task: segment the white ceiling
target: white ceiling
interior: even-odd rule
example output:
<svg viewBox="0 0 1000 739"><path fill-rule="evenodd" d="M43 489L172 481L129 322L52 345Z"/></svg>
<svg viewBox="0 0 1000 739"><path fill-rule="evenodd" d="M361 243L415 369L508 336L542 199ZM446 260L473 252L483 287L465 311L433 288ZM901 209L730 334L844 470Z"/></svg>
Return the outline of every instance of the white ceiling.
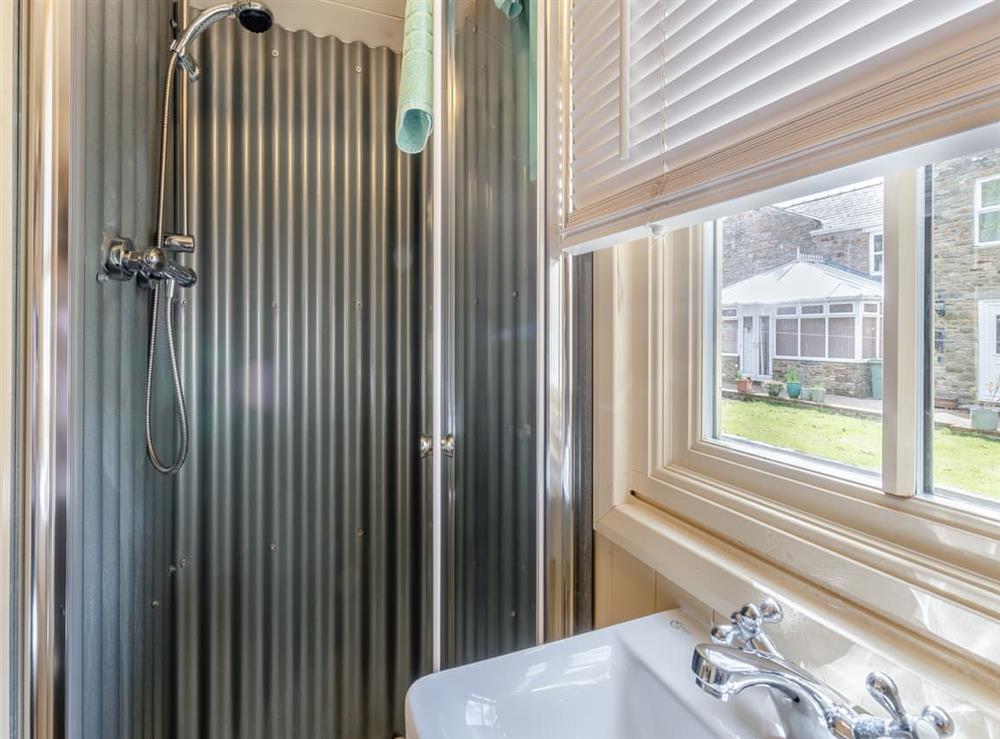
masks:
<svg viewBox="0 0 1000 739"><path fill-rule="evenodd" d="M372 47L386 46L398 52L402 49L404 0L264 0L272 10L277 24L288 30L307 30L318 36L333 36L345 42L360 41ZM193 10L216 4L219 0L190 0Z"/></svg>

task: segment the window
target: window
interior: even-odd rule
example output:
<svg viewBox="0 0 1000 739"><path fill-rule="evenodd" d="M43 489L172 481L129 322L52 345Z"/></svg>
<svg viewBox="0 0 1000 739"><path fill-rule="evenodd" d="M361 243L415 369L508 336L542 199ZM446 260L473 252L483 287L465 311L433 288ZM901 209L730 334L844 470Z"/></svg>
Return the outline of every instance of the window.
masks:
<svg viewBox="0 0 1000 739"><path fill-rule="evenodd" d="M1000 244L1000 175L994 175L977 180L975 186L975 245L980 246L990 246Z"/></svg>
<svg viewBox="0 0 1000 739"><path fill-rule="evenodd" d="M880 233L871 233L869 238L870 244L870 266L869 270L871 275L880 276L883 274L884 251L884 235Z"/></svg>
<svg viewBox="0 0 1000 739"><path fill-rule="evenodd" d="M993 542L1000 541L1000 505L989 501L1000 490L998 434L972 430L970 410L985 403L978 395L979 365L1000 359L1000 270L992 260L1000 249L974 250L972 207L975 180L1000 173L999 151L907 170L895 160L883 183L885 233L884 284L868 272L870 221L851 237L857 262L846 262L850 250L836 248L835 236L812 216L801 230L787 199L811 190L824 198L852 189L833 174L778 190L780 197L756 198L751 205L718 210L724 221L670 229L663 237L595 257L595 289L600 288L595 335L595 385L601 416L594 421L604 505L595 509L598 530L622 539L642 532L644 561L671 562L674 552L702 563L718 555L704 537L739 543L739 556L759 557L809 584L842 594L844 601L926 636L958 659L984 653L981 637L962 624L970 602L983 605L980 633L995 634L1000 612L994 596L999 583ZM954 407L933 407L945 397L930 384L943 377L973 385ZM734 321L738 338L736 355L721 353L722 321ZM823 323L827 357L809 357L809 332ZM1000 124L970 137L977 149L1000 140ZM698 540L672 535L678 519L698 525ZM934 428L950 414L960 417L966 429ZM822 206L821 213L857 215L867 210ZM755 381L734 382L733 371L742 366ZM989 643L991 665L1000 663L995 642ZM878 172L875 166L857 169L862 177ZM702 584L692 575L685 585L696 590ZM829 355L848 354L853 340L855 360Z"/></svg>
<svg viewBox="0 0 1000 739"><path fill-rule="evenodd" d="M714 236L704 264L715 271L714 312L720 316L718 361L706 357L705 367L722 367L716 382L714 425L709 437L770 458L777 451L793 455L795 464L829 467L832 463L840 473L878 475L881 463L881 365L865 360L878 360L882 350L882 283L866 275L871 228L882 224L883 182L877 179L729 216L704 229ZM754 386L735 385L736 376L756 379ZM739 337L735 336L737 324L727 313L740 316Z"/></svg>
<svg viewBox="0 0 1000 739"><path fill-rule="evenodd" d="M928 435L925 469L925 491L945 496L968 496L1000 502L1000 432L997 421L1000 408L1000 250L988 249L969 256L970 244L981 246L1000 243L1000 148L934 163L925 169L925 179L931 194L931 238L926 247L925 263L934 301L924 334L933 338L933 350L926 376L931 407L926 409L926 416L933 419L934 431ZM968 223L968 203L975 199L975 224Z"/></svg>

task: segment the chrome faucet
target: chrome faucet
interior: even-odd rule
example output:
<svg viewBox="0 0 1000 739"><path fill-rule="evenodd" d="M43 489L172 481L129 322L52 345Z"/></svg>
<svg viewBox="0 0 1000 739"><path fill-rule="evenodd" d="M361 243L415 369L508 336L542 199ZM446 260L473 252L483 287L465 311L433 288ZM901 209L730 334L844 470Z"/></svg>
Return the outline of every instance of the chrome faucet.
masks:
<svg viewBox="0 0 1000 739"><path fill-rule="evenodd" d="M919 715L911 715L904 708L894 681L884 673L872 672L867 679L867 691L891 716L886 720L853 709L844 697L781 655L763 630L764 623L780 623L782 613L778 603L769 597L759 607L749 603L731 615L731 623L714 627L711 634L713 642L695 646L692 665L697 685L712 696L726 702L749 687L766 686L810 707L832 736L842 739L937 739L950 736L954 731L954 725L949 715L941 708L927 705Z"/></svg>
<svg viewBox="0 0 1000 739"><path fill-rule="evenodd" d="M147 280L170 280L180 287L191 287L197 282L197 276L195 271L178 263L169 255L180 253L191 253L194 249L194 238L183 234L169 234L165 236L163 248L154 246L136 251L130 239L116 236L107 237L102 245L102 257L98 279L103 281L109 279L124 281L139 276Z"/></svg>

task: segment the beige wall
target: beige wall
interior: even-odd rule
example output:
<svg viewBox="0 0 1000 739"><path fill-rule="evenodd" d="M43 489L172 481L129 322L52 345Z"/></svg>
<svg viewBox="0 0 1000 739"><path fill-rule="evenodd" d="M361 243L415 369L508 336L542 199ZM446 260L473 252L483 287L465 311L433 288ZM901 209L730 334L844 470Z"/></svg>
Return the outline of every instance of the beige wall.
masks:
<svg viewBox="0 0 1000 739"><path fill-rule="evenodd" d="M712 622L712 610L698 602L648 565L638 559L600 534L595 532L594 574L595 578L595 627L600 628L654 613L680 607L707 625Z"/></svg>

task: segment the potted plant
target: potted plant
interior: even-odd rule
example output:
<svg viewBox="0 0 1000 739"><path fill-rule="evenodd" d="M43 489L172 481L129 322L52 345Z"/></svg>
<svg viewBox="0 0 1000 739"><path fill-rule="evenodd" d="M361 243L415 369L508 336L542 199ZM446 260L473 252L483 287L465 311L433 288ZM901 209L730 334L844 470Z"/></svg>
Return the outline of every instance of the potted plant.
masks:
<svg viewBox="0 0 1000 739"><path fill-rule="evenodd" d="M752 390L753 380L749 375L743 376L741 375L736 381L737 390L740 394L745 395L750 394Z"/></svg>
<svg viewBox="0 0 1000 739"><path fill-rule="evenodd" d="M810 390L810 397L813 402L822 403L825 401L826 392L827 392L825 388L820 386L813 386Z"/></svg>
<svg viewBox="0 0 1000 739"><path fill-rule="evenodd" d="M985 431L997 431L1000 418L1000 376L987 384L987 397L981 401L978 406L973 406L970 410L970 424L973 429Z"/></svg>
<svg viewBox="0 0 1000 739"><path fill-rule="evenodd" d="M784 387L783 383L779 381L771 381L766 384L767 394L772 398L778 398L781 392Z"/></svg>
<svg viewBox="0 0 1000 739"><path fill-rule="evenodd" d="M785 375L786 389L789 398L799 398L801 393L802 388L799 379L797 367L793 365L787 368Z"/></svg>
<svg viewBox="0 0 1000 739"><path fill-rule="evenodd" d="M801 388L799 396L801 400L806 401L812 401L811 392L812 388L809 386L805 386Z"/></svg>

